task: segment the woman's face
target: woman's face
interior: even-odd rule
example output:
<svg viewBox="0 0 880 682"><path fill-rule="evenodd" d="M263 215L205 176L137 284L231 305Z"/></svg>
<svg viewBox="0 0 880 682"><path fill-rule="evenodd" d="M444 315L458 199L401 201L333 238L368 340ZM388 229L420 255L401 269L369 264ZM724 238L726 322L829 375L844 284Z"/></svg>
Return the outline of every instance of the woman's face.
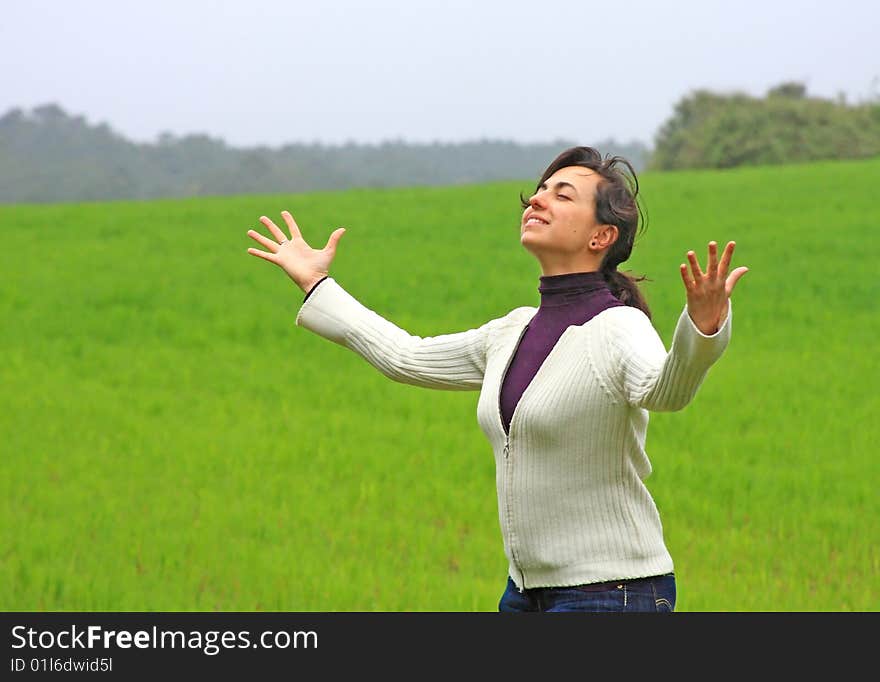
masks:
<svg viewBox="0 0 880 682"><path fill-rule="evenodd" d="M589 169L579 166L570 166L559 169L542 184L529 200L529 206L524 210L521 223L521 244L532 253L560 257L573 256L583 253L598 230L595 217L595 199L596 187L602 176Z"/></svg>

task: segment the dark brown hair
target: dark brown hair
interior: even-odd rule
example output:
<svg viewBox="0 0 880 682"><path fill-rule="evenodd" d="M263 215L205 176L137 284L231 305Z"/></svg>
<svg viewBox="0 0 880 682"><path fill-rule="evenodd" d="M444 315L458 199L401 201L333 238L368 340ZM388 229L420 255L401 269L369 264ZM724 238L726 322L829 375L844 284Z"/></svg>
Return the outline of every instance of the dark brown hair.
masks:
<svg viewBox="0 0 880 682"><path fill-rule="evenodd" d="M651 314L648 305L637 283L647 278L618 271L617 266L629 259L637 235L644 231L646 222L638 197L639 185L635 170L629 161L619 156L602 155L594 148L582 146L566 149L554 159L544 172L536 186L536 192L545 181L561 168L572 166L581 166L592 170L602 177L595 189L595 216L598 223L615 225L618 230L618 238L608 249L601 265L601 272L613 294L624 304L641 309L651 319ZM520 199L524 210L531 204L520 193Z"/></svg>

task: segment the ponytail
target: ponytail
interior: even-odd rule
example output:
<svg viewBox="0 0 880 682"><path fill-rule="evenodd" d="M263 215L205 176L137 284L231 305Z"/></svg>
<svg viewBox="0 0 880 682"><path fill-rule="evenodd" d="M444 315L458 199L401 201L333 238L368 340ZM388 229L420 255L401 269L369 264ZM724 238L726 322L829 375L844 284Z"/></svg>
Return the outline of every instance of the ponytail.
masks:
<svg viewBox="0 0 880 682"><path fill-rule="evenodd" d="M613 295L625 305L641 309L650 320L651 314L648 304L637 283L646 280L645 276L634 276L617 270L616 266L606 267L607 260L602 266L601 273Z"/></svg>

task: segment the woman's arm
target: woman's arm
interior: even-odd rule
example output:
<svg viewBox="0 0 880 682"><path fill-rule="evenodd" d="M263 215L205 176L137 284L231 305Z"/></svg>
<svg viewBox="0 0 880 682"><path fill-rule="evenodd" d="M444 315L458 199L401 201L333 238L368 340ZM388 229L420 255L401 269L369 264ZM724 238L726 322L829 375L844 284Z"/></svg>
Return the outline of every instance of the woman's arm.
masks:
<svg viewBox="0 0 880 682"><path fill-rule="evenodd" d="M735 244L730 241L719 264L717 257L717 245L712 241L709 246L709 266L706 274L701 271L693 252L688 252L693 278L688 277L684 264L680 268L687 294L687 304L678 321L668 354L659 336L647 317L635 308L622 311L609 323L607 338L616 386L629 404L654 411L669 411L682 409L692 400L712 364L720 357L729 343L732 321L731 293L737 281L748 269L744 267L738 268L728 277L727 272Z"/></svg>
<svg viewBox="0 0 880 682"><path fill-rule="evenodd" d="M634 308L618 309L606 328L606 341L609 351L613 385L629 405L655 411L675 411L684 408L693 398L711 366L722 354L728 344L731 332L732 312L727 312L723 326L712 335L705 335L693 323L687 308L680 315L668 353L659 335L645 314Z"/></svg>
<svg viewBox="0 0 880 682"><path fill-rule="evenodd" d="M250 248L248 252L278 265L307 294L296 318L296 323L359 354L385 375L398 382L432 388L451 390L476 390L481 387L484 374L487 338L493 327L503 323L504 318L493 320L478 328L454 334L423 338L409 334L361 304L329 276L329 267L335 255L336 246L345 230L338 227L323 250L309 248L291 214L285 211L282 215L291 232L291 240L265 215L260 221L273 233L276 242L251 229L247 234L267 248L268 252Z"/></svg>
<svg viewBox="0 0 880 682"><path fill-rule="evenodd" d="M490 321L478 328L456 333L430 337L421 337L410 334L363 305L342 288L332 277L328 277L313 290L301 307L296 319L296 324L357 353L386 376L398 382L429 388L449 390L477 390L481 387L485 371L487 339L493 328L503 323L505 317Z"/></svg>

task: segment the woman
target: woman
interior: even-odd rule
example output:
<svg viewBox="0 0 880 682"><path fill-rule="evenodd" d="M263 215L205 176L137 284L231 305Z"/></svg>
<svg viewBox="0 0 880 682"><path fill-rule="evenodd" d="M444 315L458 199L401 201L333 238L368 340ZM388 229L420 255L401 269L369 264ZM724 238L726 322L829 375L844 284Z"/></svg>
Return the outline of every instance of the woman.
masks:
<svg viewBox="0 0 880 682"><path fill-rule="evenodd" d="M270 251L247 250L281 267L307 293L295 323L356 352L394 381L438 389L481 390L476 416L495 454L499 520L509 565L508 583L499 604L500 611L673 611L675 603L674 565L665 545L658 511L643 481L652 470L644 448L649 410L680 410L692 399L706 374L728 344L731 328L730 294L746 267L728 271L735 243L728 243L719 261L716 242L709 242L707 271L703 273L693 251L687 252L690 268L679 266L687 298L668 353L650 321L650 311L634 279L616 270L630 255L639 224L638 181L630 163L619 157L604 158L590 147L576 147L563 151L544 172L533 195L522 204L521 243L541 263L540 308L521 307L476 329L424 339L407 333L356 301L328 273L344 228L335 230L323 250L310 249L289 212L281 213L291 232L290 241L268 217L260 218L278 242L251 230L247 234Z"/></svg>

